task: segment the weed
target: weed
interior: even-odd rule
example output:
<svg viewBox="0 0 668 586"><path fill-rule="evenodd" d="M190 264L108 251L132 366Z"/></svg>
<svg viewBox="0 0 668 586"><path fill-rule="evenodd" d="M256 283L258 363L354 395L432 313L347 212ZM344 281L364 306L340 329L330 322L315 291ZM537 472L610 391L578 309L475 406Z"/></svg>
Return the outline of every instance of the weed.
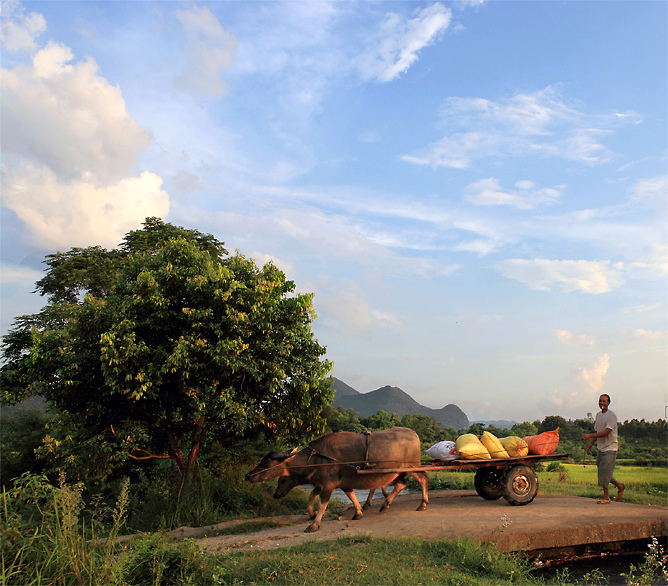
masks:
<svg viewBox="0 0 668 586"><path fill-rule="evenodd" d="M622 574L625 578L627 586L650 586L659 580L664 583L668 582L668 556L663 548L653 536L648 546L648 551L645 555L645 559L643 563L637 567L631 563L629 574Z"/></svg>

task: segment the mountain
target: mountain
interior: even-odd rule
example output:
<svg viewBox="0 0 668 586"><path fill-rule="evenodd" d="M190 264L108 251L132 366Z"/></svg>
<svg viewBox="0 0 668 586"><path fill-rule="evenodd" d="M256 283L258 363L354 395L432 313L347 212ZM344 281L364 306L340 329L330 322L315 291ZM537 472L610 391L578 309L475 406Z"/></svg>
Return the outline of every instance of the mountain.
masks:
<svg viewBox="0 0 668 586"><path fill-rule="evenodd" d="M333 402L333 407L353 408L361 417L368 417L382 410L390 414L395 413L400 416L408 414L419 414L428 416L437 420L443 428L451 427L457 430L467 429L469 425L468 417L459 407L453 404L447 405L440 409L434 409L421 405L401 389L397 387L386 386L367 393L360 393L339 379L333 378L332 386L336 392Z"/></svg>

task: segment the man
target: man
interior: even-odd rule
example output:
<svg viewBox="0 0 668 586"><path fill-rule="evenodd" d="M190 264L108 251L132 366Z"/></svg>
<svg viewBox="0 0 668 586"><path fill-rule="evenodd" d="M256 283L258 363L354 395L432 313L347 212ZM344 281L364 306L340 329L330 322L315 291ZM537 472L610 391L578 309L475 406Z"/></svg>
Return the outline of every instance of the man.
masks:
<svg viewBox="0 0 668 586"><path fill-rule="evenodd" d="M586 434L582 436L581 441L590 440L585 450L590 451L596 439L598 452L597 456L598 482L603 488L603 499L597 500L598 504L609 504L611 500L609 494L609 483L613 484L618 490L616 501L621 500L625 488L624 484L617 481L613 476L618 448L618 435L617 418L615 414L609 410L610 398L608 394L602 394L599 398L599 407L601 411L596 415L595 424L595 433Z"/></svg>

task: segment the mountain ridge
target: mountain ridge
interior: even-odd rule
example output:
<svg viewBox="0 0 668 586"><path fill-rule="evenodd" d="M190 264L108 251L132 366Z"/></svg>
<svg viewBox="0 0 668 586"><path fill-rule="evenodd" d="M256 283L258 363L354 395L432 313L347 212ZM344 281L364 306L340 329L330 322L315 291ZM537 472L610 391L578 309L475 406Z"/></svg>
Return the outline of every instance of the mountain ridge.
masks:
<svg viewBox="0 0 668 586"><path fill-rule="evenodd" d="M433 418L439 422L443 428L452 427L458 431L469 427L469 420L465 413L455 404L449 404L440 409L434 409L421 405L402 389L388 385L367 393L361 393L339 379L333 377L332 386L336 392L332 403L333 407L353 408L361 417L368 417L383 409L390 414L395 413L400 416L411 414L419 414Z"/></svg>

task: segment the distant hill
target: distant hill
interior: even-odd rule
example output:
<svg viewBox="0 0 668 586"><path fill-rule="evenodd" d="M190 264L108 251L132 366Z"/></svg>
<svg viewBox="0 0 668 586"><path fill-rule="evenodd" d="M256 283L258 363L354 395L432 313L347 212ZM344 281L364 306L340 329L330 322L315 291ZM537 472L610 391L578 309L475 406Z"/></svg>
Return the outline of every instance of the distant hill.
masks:
<svg viewBox="0 0 668 586"><path fill-rule="evenodd" d="M361 417L368 417L382 410L390 414L395 413L400 416L408 414L419 414L428 416L437 420L443 428L451 427L457 430L467 429L469 425L468 417L459 407L453 404L447 405L440 409L434 409L421 405L401 389L397 387L386 386L367 393L360 393L339 379L333 378L332 386L336 392L333 402L333 407L353 408Z"/></svg>

